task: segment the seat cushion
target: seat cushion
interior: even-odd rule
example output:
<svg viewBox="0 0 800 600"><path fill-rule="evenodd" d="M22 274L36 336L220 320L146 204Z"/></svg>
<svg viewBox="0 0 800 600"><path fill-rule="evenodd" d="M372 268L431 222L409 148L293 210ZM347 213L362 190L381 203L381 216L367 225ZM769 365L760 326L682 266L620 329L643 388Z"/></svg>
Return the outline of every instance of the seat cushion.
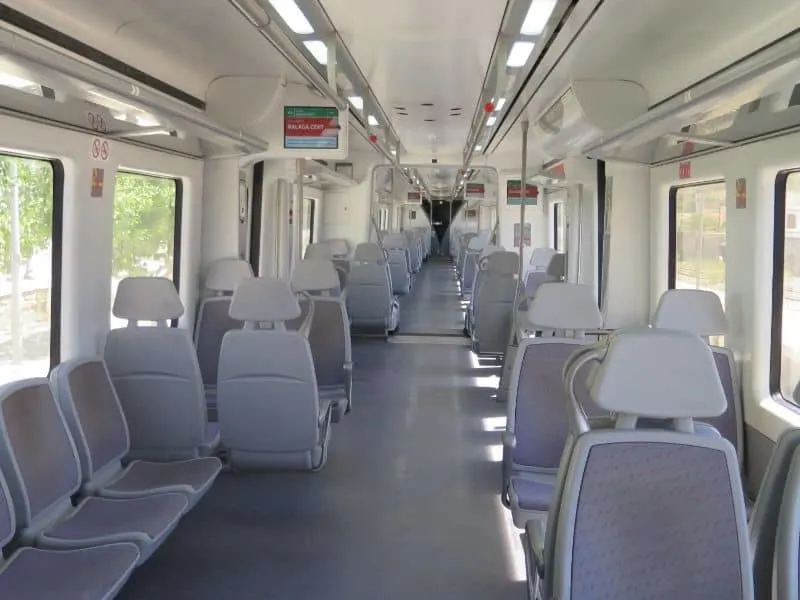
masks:
<svg viewBox="0 0 800 600"><path fill-rule="evenodd" d="M103 600L114 597L128 578L139 557L139 552L134 544L111 544L82 550L58 551L24 548L13 556L4 570L0 571L0 598L23 600L36 600L50 598L62 600Z"/></svg>
<svg viewBox="0 0 800 600"><path fill-rule="evenodd" d="M115 495L122 497L135 495L150 491L171 492L182 493L194 495L206 489L214 480L223 467L220 460L214 457L208 457L172 462L155 462L137 461L131 464L119 478L111 484L103 488L104 495L109 496Z"/></svg>
<svg viewBox="0 0 800 600"><path fill-rule="evenodd" d="M186 497L180 494L163 494L141 498L120 500L94 497L86 498L69 517L45 532L45 536L48 540L69 542L103 543L110 538L116 541L125 540L128 535L134 537L143 535L152 540L156 540L169 531L184 512L188 504Z"/></svg>

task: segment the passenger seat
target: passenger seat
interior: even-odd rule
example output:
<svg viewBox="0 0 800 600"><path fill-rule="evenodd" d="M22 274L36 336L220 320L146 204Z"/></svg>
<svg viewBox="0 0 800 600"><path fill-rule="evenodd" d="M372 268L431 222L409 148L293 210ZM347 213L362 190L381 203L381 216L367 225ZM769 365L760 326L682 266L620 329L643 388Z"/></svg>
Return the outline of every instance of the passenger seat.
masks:
<svg viewBox="0 0 800 600"><path fill-rule="evenodd" d="M350 327L345 301L339 296L337 273L331 261L310 259L298 261L292 274L291 287L296 293L303 292L310 295L314 306L314 311L308 338L312 354L320 398L333 404L332 420L337 423L352 406L352 357Z"/></svg>
<svg viewBox="0 0 800 600"><path fill-rule="evenodd" d="M298 301L287 282L268 278L253 278L241 283L234 294L230 315L245 322L244 330L227 332L223 340L219 367L218 394L219 421L223 447L228 451L231 466L235 468L317 470L324 467L330 435L331 403L320 403L314 364L308 340L299 331L286 331L285 322L297 318L302 313Z"/></svg>
<svg viewBox="0 0 800 600"><path fill-rule="evenodd" d="M379 328L386 335L398 329L400 314L400 304L392 293L391 277L383 250L376 243L364 243L357 246L353 259L346 297L348 313L353 326Z"/></svg>
<svg viewBox="0 0 800 600"><path fill-rule="evenodd" d="M198 310L194 339L206 394L209 420L216 421L216 394L217 370L222 339L227 330L242 329L243 323L230 318L229 311L233 293L240 282L254 276L249 262L236 258L226 258L212 263L204 287L215 295L201 300Z"/></svg>
<svg viewBox="0 0 800 600"><path fill-rule="evenodd" d="M0 565L0 598L11 600L43 600L56 597L60 600L109 600L117 595L137 564L140 554L134 543L115 543L90 548L67 551L46 550L28 547L19 549ZM16 526L15 512L5 479L0 471L0 549L4 549L14 537Z"/></svg>
<svg viewBox="0 0 800 600"><path fill-rule="evenodd" d="M129 427L132 459L159 460L174 460L211 455L219 442L218 425L209 422L204 388L197 355L190 332L184 329L168 327L167 322L183 315L184 308L172 281L166 278L130 277L119 282L112 313L117 317L128 320L128 327L109 331L105 349L105 360ZM140 326L139 321L155 321L157 326Z"/></svg>
<svg viewBox="0 0 800 600"><path fill-rule="evenodd" d="M591 287L586 285L559 283L544 283L529 306L527 318L532 329L543 330L543 336L521 340L512 371L508 398L506 431L503 440L503 499L507 498L515 525L522 529L527 521L534 518L546 519L553 493L557 469L569 436L569 423L565 409L568 404L567 393L563 383L563 370L568 360L576 350L586 346L585 331L602 327L603 320ZM603 414L593 403L588 392L587 384L589 367L582 370L573 387L583 409L593 416Z"/></svg>
<svg viewBox="0 0 800 600"><path fill-rule="evenodd" d="M205 495L221 471L222 463L216 456L169 462L134 461L123 468L122 461L127 458L130 446L127 424L103 360L90 358L71 360L59 365L51 372L50 381L76 446L82 473L82 492L86 495L97 495L109 498L133 498L168 492L180 493L186 496L191 508Z"/></svg>
<svg viewBox="0 0 800 600"><path fill-rule="evenodd" d="M517 277L519 265L517 253L504 251L491 254L486 261L485 272L481 274L483 279L474 297L472 321L472 329L473 351L478 355L489 355L502 356L506 349L510 333L513 308L519 282Z"/></svg>
<svg viewBox="0 0 800 600"><path fill-rule="evenodd" d="M678 330L635 329L613 335L608 346L589 348L567 366L565 373L568 390L579 367L597 360L589 385L593 402L616 417L607 427L594 427L572 393L566 408L574 438L561 460L553 504L545 527L541 521L529 521L526 528L531 588L540 588L540 597L562 599L613 598L617 600L663 599L702 600L710 599L752 600L753 589L745 507L735 448L721 436L695 430L694 420L715 417L725 410L726 400L709 347L695 336ZM660 428L637 428L640 418L664 420L667 424Z"/></svg>
<svg viewBox="0 0 800 600"><path fill-rule="evenodd" d="M62 413L54 397L47 379L28 379L9 384L0 389L0 468L7 477L10 494L15 505L21 543L54 550L72 550L119 542L135 543L140 553L138 564L145 562L173 530L188 507L188 499L182 494L168 493L133 499L111 499L92 496L79 501L75 507L70 500L81 488L82 477L77 451Z"/></svg>

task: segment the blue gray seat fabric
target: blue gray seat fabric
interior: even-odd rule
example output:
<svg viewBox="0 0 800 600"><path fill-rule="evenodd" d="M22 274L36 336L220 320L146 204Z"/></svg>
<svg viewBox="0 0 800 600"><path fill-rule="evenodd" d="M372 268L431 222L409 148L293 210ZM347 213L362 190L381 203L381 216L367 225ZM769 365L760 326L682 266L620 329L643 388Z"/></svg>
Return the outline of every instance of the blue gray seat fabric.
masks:
<svg viewBox="0 0 800 600"><path fill-rule="evenodd" d="M569 433L569 424L565 408L568 402L563 380L563 368L575 350L587 343L582 332L601 327L603 320L590 286L564 283L546 283L539 288L528 309L528 321L531 327L544 333L543 337L527 338L520 342L512 372L507 409L507 419L503 451L503 497L507 496L515 525L523 529L527 520L546 517L550 507L557 470ZM590 369L587 365L576 378L574 391L585 411L592 416L604 414L593 403L588 393L587 380Z"/></svg>
<svg viewBox="0 0 800 600"><path fill-rule="evenodd" d="M724 437L694 428L694 420L717 416L725 410L726 400L710 348L697 336L678 330L636 329L612 335L608 346L595 346L579 351L566 367L565 380L568 391L579 368L593 361L600 361L591 374L589 388L593 401L602 409L616 416L606 427L593 427L574 395L570 392L568 410L572 434L560 464L555 493L546 526L534 519L525 526L531 585L540 598L638 600L644 597L654 600L726 598L752 600L753 592L745 505L735 448ZM640 418L670 421L664 428L637 428Z"/></svg>
<svg viewBox="0 0 800 600"><path fill-rule="evenodd" d="M791 486L800 486L795 474L793 479L789 476L797 466L795 459L800 449L800 429L788 429L779 436L762 481L750 519L749 530L750 545L753 558L753 572L756 599L772 598L773 584L774 558L778 552L792 550L792 546L776 551L778 533L788 524L784 521L782 503ZM787 544L797 543L798 539L795 531L795 539L791 540L790 534L781 541ZM776 599L792 598L778 595ZM794 566L798 563L798 557L794 557ZM787 560L785 553L780 560ZM790 569L792 563L785 563ZM791 510L789 503L786 511Z"/></svg>
<svg viewBox="0 0 800 600"><path fill-rule="evenodd" d="M798 600L800 596L800 532L800 452L795 450L790 463L781 502L776 533L774 559L773 588L775 592L773 597L777 600Z"/></svg>
<svg viewBox="0 0 800 600"><path fill-rule="evenodd" d="M205 289L212 295L203 299L199 304L194 336L200 368L208 402L209 418L216 421L215 387L217 379L217 369L222 338L227 331L241 328L244 324L229 317L229 310L233 292L241 280L253 277L252 268L248 262L237 258L226 258L214 262L210 267L205 283Z"/></svg>
<svg viewBox="0 0 800 600"><path fill-rule="evenodd" d="M6 476L19 528L19 539L24 544L55 550L78 549L119 542L129 542L136 545L140 554L138 564L143 563L160 546L177 524L188 507L188 500L184 494L168 493L133 499L113 499L91 496L79 501L76 507L71 504L71 497L80 491L83 477L77 451L62 413L54 397L47 379L29 379L9 384L0 389L0 468Z"/></svg>
<svg viewBox="0 0 800 600"><path fill-rule="evenodd" d="M316 470L324 467L330 437L331 403L320 402L313 358L308 340L300 331L286 331L285 322L297 318L302 313L298 301L287 282L268 278L254 278L241 283L234 294L231 317L245 321L245 329L226 333L221 352L217 392L221 440L233 468L263 469Z"/></svg>
<svg viewBox="0 0 800 600"><path fill-rule="evenodd" d="M490 234L487 232L480 232L477 236L471 239L465 251L463 272L461 274L461 294L464 296L472 294L474 284L479 267L479 261L483 254L483 249L489 245L489 240Z"/></svg>
<svg viewBox="0 0 800 600"><path fill-rule="evenodd" d="M654 328L684 330L706 339L712 336L726 335L727 329L727 320L719 297L714 292L692 289L672 289L663 293L651 320L651 324ZM724 413L717 417L704 420L714 427L733 444L737 451L741 465L744 465L743 415L741 386L734 357L730 349L711 345L712 351L727 400L727 407Z"/></svg>
<svg viewBox="0 0 800 600"><path fill-rule="evenodd" d="M130 575L136 565L140 555L138 548L133 543L115 543L90 548L67 551L56 551L25 547L15 551L5 562L0 557L0 597L12 600L43 600L56 597L60 600L110 600L115 597ZM16 529L15 507L12 502L4 476L0 471L0 551L13 539Z"/></svg>
<svg viewBox="0 0 800 600"><path fill-rule="evenodd" d="M184 309L173 283L167 278L131 277L120 281L112 310L116 317L128 320L128 327L110 331L106 341L105 360L126 418L130 434L130 459L173 460L210 455L219 443L219 432L215 423L209 423L205 392L197 355L190 332L184 329L168 327L168 321L182 316ZM154 321L157 325L152 327L139 325L141 321Z"/></svg>
<svg viewBox="0 0 800 600"><path fill-rule="evenodd" d="M496 258L489 262L489 257L498 253L506 253L505 249L501 246L487 245L482 251L479 257L478 264L478 269L469 302L465 311L465 333L472 338L474 331L476 307L482 284L489 274L490 269L496 271L501 268L504 272L511 269L511 258L508 256L500 259Z"/></svg>
<svg viewBox="0 0 800 600"><path fill-rule="evenodd" d="M404 295L410 293L412 285L412 273L408 241L404 234L387 234L383 239L383 245L387 253L393 289L393 294Z"/></svg>
<svg viewBox="0 0 800 600"><path fill-rule="evenodd" d="M548 274L548 268L552 259L556 253L555 249L547 248L535 248L532 254L528 268L525 275L525 295L530 298L535 294L538 287L544 283L555 281L553 277Z"/></svg>
<svg viewBox="0 0 800 600"><path fill-rule="evenodd" d="M386 335L398 328L400 315L399 303L392 293L392 285L390 273L384 252L377 244L371 243L359 244L355 251L351 268L346 296L347 311L352 325L358 327L378 328Z"/></svg>
<svg viewBox="0 0 800 600"><path fill-rule="evenodd" d="M471 304L471 317L468 323L471 327L472 347L475 354L501 356L505 353L511 328L511 322L518 285L518 255L512 252L503 251L494 253L486 258L486 264L479 274L481 280L476 289Z"/></svg>
<svg viewBox="0 0 800 600"><path fill-rule="evenodd" d="M308 338L313 358L318 389L321 399L333 403L332 420L337 423L352 406L352 353L349 320L345 303L338 290L338 278L332 262L325 260L307 259L298 262L293 272L291 283L293 291L307 293L308 297L300 300L301 305L309 302L313 303L314 310L308 334ZM286 323L287 329L297 329L297 321L291 321Z"/></svg>
<svg viewBox="0 0 800 600"><path fill-rule="evenodd" d="M50 374L51 384L76 446L82 472L82 492L86 495L96 495L109 498L133 498L171 492L183 494L189 502L189 508L193 507L211 487L222 468L222 462L217 457L208 457L169 462L133 461L124 468L121 461L126 458L129 450L129 437L125 418L104 363L98 358L70 360L56 367Z"/></svg>
<svg viewBox="0 0 800 600"><path fill-rule="evenodd" d="M458 239L457 253L455 258L456 260L456 273L460 280L463 273L467 250L472 239L478 236L478 232L467 232L461 234Z"/></svg>
<svg viewBox="0 0 800 600"><path fill-rule="evenodd" d="M412 273L417 273L421 268L423 261L422 251L418 235L412 230L406 230L404 233L407 239L411 264ZM353 259L356 260L355 254Z"/></svg>

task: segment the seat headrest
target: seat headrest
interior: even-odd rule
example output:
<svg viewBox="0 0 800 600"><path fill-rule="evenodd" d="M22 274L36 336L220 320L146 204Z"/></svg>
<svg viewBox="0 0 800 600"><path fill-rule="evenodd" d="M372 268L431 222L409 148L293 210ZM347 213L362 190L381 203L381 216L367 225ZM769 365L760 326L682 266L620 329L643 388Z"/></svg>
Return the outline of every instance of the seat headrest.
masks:
<svg viewBox="0 0 800 600"><path fill-rule="evenodd" d="M170 279L159 277L128 277L119 282L114 301L112 311L115 317L132 321L166 321L179 318L184 314L184 308L174 284Z"/></svg>
<svg viewBox="0 0 800 600"><path fill-rule="evenodd" d="M334 266L330 260L314 259L305 259L297 262L291 277L291 286L294 292L300 292L305 291L309 292L316 291L338 290L340 284L338 275Z"/></svg>
<svg viewBox="0 0 800 600"><path fill-rule="evenodd" d="M348 256L350 252L349 242L345 239L332 239L324 242L323 243L327 244L333 256L339 258Z"/></svg>
<svg viewBox="0 0 800 600"><path fill-rule="evenodd" d="M353 257L353 261L360 262L366 262L379 263L385 261L385 256L383 251L379 245L375 243L361 243L356 248Z"/></svg>
<svg viewBox="0 0 800 600"><path fill-rule="evenodd" d="M221 292L233 292L242 280L253 277L253 272L251 266L247 261L236 258L223 258L213 263L210 268L206 280L205 287L210 290Z"/></svg>
<svg viewBox="0 0 800 600"><path fill-rule="evenodd" d="M469 250L479 250L485 247L489 242L490 238L490 234L487 232L480 232L477 236L473 237L469 242L468 247Z"/></svg>
<svg viewBox="0 0 800 600"><path fill-rule="evenodd" d="M673 329L685 331L701 336L724 335L727 331L727 320L719 297L713 292L704 290L686 289L674 289L666 291L661 297L651 320L652 327L663 329Z"/></svg>
<svg viewBox="0 0 800 600"><path fill-rule="evenodd" d="M307 259L320 259L333 260L333 254L329 245L325 243L312 243L307 246L304 258Z"/></svg>
<svg viewBox="0 0 800 600"><path fill-rule="evenodd" d="M537 290L529 305L527 316L528 321L533 325L545 329L555 329L588 330L601 328L603 324L603 319L599 309L591 286L579 284L565 283L543 283Z"/></svg>
<svg viewBox="0 0 800 600"><path fill-rule="evenodd" d="M517 274L519 269L519 258L516 253L507 251L498 251L487 257L486 261L485 270L489 271L494 274L510 275Z"/></svg>
<svg viewBox="0 0 800 600"><path fill-rule="evenodd" d="M384 248L392 248L407 249L408 243L406 236L402 234L392 233L386 235L383 239Z"/></svg>
<svg viewBox="0 0 800 600"><path fill-rule="evenodd" d="M301 309L297 298L287 282L272 278L260 277L243 280L234 293L229 312L231 318L242 321L255 322L282 322L294 319L301 315Z"/></svg>
<svg viewBox="0 0 800 600"><path fill-rule="evenodd" d="M711 349L701 338L685 331L638 328L619 332L611 336L608 348L593 374L590 390L593 400L599 407L612 412L643 417L671 419L716 417L722 414L728 405Z"/></svg>
<svg viewBox="0 0 800 600"><path fill-rule="evenodd" d="M566 276L566 254L562 253L554 253L551 257L546 269L547 275L561 279Z"/></svg>
<svg viewBox="0 0 800 600"><path fill-rule="evenodd" d="M481 259L495 253L504 251L504 247L495 245L486 245L483 249L480 255Z"/></svg>
<svg viewBox="0 0 800 600"><path fill-rule="evenodd" d="M532 271L546 271L553 257L557 252L551 248L537 248L533 250L529 263Z"/></svg>

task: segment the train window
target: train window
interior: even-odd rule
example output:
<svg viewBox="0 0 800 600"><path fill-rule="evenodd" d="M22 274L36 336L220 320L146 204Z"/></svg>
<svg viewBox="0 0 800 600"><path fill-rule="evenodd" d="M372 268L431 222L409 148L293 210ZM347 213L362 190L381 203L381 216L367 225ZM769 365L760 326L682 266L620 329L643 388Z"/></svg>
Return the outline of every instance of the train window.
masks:
<svg viewBox="0 0 800 600"><path fill-rule="evenodd" d="M775 185L775 206L772 307L772 339L770 373L771 394L781 394L784 398L796 400L794 390L800 380L800 337L797 332L800 327L800 232L797 228L798 218L800 214L800 172L785 171L778 174Z"/></svg>
<svg viewBox="0 0 800 600"><path fill-rule="evenodd" d="M52 365L59 363L60 321L61 235L63 193L63 168L60 162L5 155L0 155L0 384L23 378L46 376Z"/></svg>
<svg viewBox="0 0 800 600"><path fill-rule="evenodd" d="M177 287L179 283L181 218L182 214L182 180L120 171L115 178L112 271L112 300L120 279L131 276L157 276L172 279ZM112 327L124 326L125 322L112 317Z"/></svg>
<svg viewBox="0 0 800 600"><path fill-rule="evenodd" d="M305 252L308 245L314 242L315 210L316 201L311 198L304 198L303 201L302 224L301 229L301 256L305 256Z"/></svg>
<svg viewBox="0 0 800 600"><path fill-rule="evenodd" d="M669 287L700 289L716 292L725 306L725 259L726 237L726 192L724 180L710 183L672 188L670 192L670 218Z"/></svg>

